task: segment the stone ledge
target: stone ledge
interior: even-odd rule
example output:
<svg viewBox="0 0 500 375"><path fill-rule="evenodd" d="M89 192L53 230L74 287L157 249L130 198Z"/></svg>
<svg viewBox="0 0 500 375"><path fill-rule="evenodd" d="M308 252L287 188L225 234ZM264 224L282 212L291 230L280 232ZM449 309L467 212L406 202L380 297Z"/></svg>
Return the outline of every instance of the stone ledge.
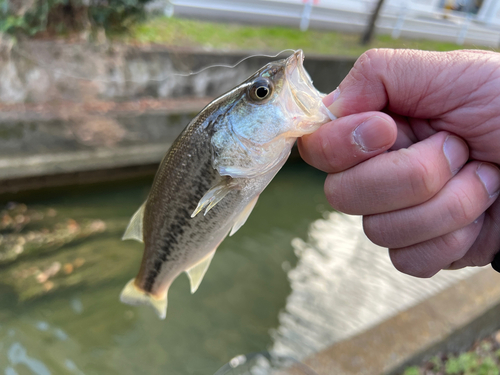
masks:
<svg viewBox="0 0 500 375"><path fill-rule="evenodd" d="M72 176L86 176L94 181L96 176L107 177L99 171L109 170L109 175L118 178L121 174L112 171L126 169L127 179L134 169L140 176L143 173L137 167L158 164L174 140L185 127L210 100L206 98L196 99L186 99L155 100L151 99L129 102L62 103L39 105L0 105L0 193L36 188L38 183L41 187L54 185L48 181L53 177L57 186L65 181L72 185ZM96 171L95 175L91 177L91 171Z"/></svg>

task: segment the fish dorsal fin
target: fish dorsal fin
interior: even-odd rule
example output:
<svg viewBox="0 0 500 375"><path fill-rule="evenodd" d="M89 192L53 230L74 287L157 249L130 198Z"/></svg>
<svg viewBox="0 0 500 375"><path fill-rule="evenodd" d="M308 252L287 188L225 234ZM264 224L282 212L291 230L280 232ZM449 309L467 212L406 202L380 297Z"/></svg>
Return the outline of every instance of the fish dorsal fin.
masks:
<svg viewBox="0 0 500 375"><path fill-rule="evenodd" d="M132 217L124 234L121 240L133 239L143 243L143 221L144 213L146 202L144 202Z"/></svg>
<svg viewBox="0 0 500 375"><path fill-rule="evenodd" d="M151 294L147 293L140 289L135 285L135 279L131 279L126 285L122 291L120 297L121 302L133 305L137 305L144 304L152 306L161 320L166 318L167 304L167 293L165 293L165 296L161 298L157 298Z"/></svg>
<svg viewBox="0 0 500 375"><path fill-rule="evenodd" d="M214 250L198 263L186 271L190 281L191 289L191 294L195 293L199 286L208 268L215 253L215 250Z"/></svg>
<svg viewBox="0 0 500 375"><path fill-rule="evenodd" d="M245 207L237 217L229 235L230 237L234 234L244 225L255 206L259 197L260 196L257 196Z"/></svg>
<svg viewBox="0 0 500 375"><path fill-rule="evenodd" d="M229 178L223 179L223 181L209 189L205 194L200 200L196 208L191 216L193 218L200 212L205 209L204 216L219 202L232 190L238 187L237 183L235 183L233 179Z"/></svg>

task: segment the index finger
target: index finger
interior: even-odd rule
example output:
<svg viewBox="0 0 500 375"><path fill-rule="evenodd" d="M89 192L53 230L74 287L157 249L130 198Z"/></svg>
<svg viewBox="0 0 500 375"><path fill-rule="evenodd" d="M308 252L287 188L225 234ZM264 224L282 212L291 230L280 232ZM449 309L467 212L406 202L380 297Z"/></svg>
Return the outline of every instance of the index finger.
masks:
<svg viewBox="0 0 500 375"><path fill-rule="evenodd" d="M359 58L352 69L336 90L322 100L335 116L340 117L356 113L386 109L400 115L427 119L441 117L464 104L467 99L473 100L476 91L491 80L491 69L480 69L483 65L492 63L497 67L500 54L486 51L467 51L433 52L413 50L372 49L366 52Z"/></svg>

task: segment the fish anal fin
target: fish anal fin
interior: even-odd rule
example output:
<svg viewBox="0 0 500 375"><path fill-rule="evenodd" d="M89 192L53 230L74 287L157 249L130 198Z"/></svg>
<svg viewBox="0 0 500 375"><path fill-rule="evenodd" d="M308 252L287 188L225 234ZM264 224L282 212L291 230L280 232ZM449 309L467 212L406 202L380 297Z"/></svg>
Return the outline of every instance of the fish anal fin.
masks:
<svg viewBox="0 0 500 375"><path fill-rule="evenodd" d="M233 181L233 180L229 178L224 180L210 189L206 193L200 200L196 208L191 216L193 218L205 208L204 216L233 189L238 188L238 184Z"/></svg>
<svg viewBox="0 0 500 375"><path fill-rule="evenodd" d="M185 271L189 277L191 289L191 294L195 293L202 281L204 276L208 269L212 259L215 253L215 249L198 263L189 269Z"/></svg>
<svg viewBox="0 0 500 375"><path fill-rule="evenodd" d="M146 202L144 202L132 217L122 238L122 240L133 239L143 243L143 223L144 213Z"/></svg>
<svg viewBox="0 0 500 375"><path fill-rule="evenodd" d="M229 235L230 236L231 236L237 232L245 223L250 215L256 204L259 197L259 195L257 195L240 213L237 217Z"/></svg>
<svg viewBox="0 0 500 375"><path fill-rule="evenodd" d="M135 279L131 279L126 285L122 291L120 295L120 301L127 304L134 305L139 305L144 304L153 307L160 319L166 319L167 303L167 292L163 298L158 298L142 290L135 285Z"/></svg>

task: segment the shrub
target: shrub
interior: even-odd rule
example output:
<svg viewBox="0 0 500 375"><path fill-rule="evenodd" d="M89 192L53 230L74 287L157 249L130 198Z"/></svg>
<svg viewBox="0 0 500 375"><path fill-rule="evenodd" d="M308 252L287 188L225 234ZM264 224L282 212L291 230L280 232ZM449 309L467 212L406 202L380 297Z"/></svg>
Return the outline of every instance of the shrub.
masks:
<svg viewBox="0 0 500 375"><path fill-rule="evenodd" d="M151 0L0 0L0 33L15 35L21 34L32 36L40 33L57 34L78 32L95 28L103 28L108 31L121 32L128 28L131 24L140 20L145 16L145 4Z"/></svg>

